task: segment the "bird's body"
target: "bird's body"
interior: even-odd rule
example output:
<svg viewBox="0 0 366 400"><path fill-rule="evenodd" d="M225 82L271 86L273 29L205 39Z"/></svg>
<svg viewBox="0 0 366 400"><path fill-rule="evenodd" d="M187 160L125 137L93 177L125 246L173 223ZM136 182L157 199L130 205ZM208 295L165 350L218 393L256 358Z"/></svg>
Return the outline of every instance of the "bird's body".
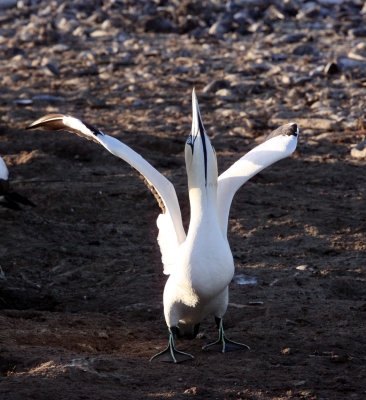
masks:
<svg viewBox="0 0 366 400"><path fill-rule="evenodd" d="M178 326L182 324L187 330L187 325L192 327L201 321L218 307L223 310L214 314L222 318L228 303L217 305L217 298L224 299L223 293L232 279L234 272L233 258L229 246L218 229L218 224L209 223L205 217L194 234L187 236L187 240L181 245L177 254L177 263L176 268L168 278L164 291L164 302L165 318L168 326Z"/></svg>
<svg viewBox="0 0 366 400"><path fill-rule="evenodd" d="M197 335L200 322L208 315L214 315L219 331L219 340L204 347L218 345L224 353L229 345L235 348L248 348L248 346L233 342L225 337L222 322L228 303L228 287L234 275L234 261L227 238L227 230L230 207L235 192L251 177L267 166L290 155L296 148L298 132L297 124L286 124L281 131L274 131L274 135L243 157L218 177L216 154L206 133L202 121L194 90L192 96L192 129L185 146L185 154L190 204L190 221L187 235L184 230L179 206L174 187L169 181L138 154L118 140L75 118L58 114L45 116L32 123L28 128L64 129L100 143L110 152L126 161L142 174L158 200L163 212L159 216L157 222L159 230L158 242L161 250L165 274L169 275L165 286L163 298L165 319L169 330L169 340L167 349L153 357L168 361L180 362L192 358L191 355L178 351L175 347L175 337L184 337L193 338Z"/></svg>
<svg viewBox="0 0 366 400"><path fill-rule="evenodd" d="M167 281L164 291L164 303L165 317L168 327L178 327L180 335L190 335L196 325L200 323L206 315L213 314L221 318L226 310L228 301L227 288L234 274L234 266L232 254L226 237L221 230L217 205L218 176L216 155L203 126L196 98L193 95L193 111L192 132L186 144L185 154L190 204L190 222L186 239L179 247L175 265Z"/></svg>

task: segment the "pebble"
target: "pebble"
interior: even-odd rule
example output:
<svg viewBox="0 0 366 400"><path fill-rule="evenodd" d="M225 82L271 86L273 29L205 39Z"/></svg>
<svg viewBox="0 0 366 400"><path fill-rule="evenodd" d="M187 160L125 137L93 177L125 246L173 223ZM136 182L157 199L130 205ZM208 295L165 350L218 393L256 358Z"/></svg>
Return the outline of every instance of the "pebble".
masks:
<svg viewBox="0 0 366 400"><path fill-rule="evenodd" d="M38 0L35 10L33 0L2 0L0 4L0 16L3 20L0 32L0 45L4 56L0 64L0 81L3 87L12 87L17 96L10 100L18 106L28 106L37 102L58 106L71 96L85 103L84 97L76 93L107 84L119 88L106 95L102 102L103 106L110 104L137 109L145 107L148 101L140 92L147 93L156 83L159 76L164 76L164 86L178 87L183 82L197 88L197 92L212 98L215 103L215 115L233 125L228 127L228 135L245 137L258 135L263 129L285 123L289 120L297 120L303 129L327 132L337 129L355 128L359 119L364 117L364 77L366 73L366 29L362 23L366 10L361 1L323 0L302 1L252 0L211 1L206 4L183 2L177 7L176 0L167 0L163 3L139 0L132 3L120 13L116 13L116 1L106 0L101 7L96 8L87 3L79 1L73 6L62 0ZM37 80L37 87L44 85L43 78L52 86L47 95L33 93L23 98L19 91L29 78ZM349 150L353 157L363 157L362 152L357 146ZM177 106L164 98L160 104L164 107ZM14 18L13 14L21 9L23 18ZM246 117L239 117L241 109L246 111ZM58 95L58 90L62 90L63 96Z"/></svg>
<svg viewBox="0 0 366 400"><path fill-rule="evenodd" d="M337 63L340 67L341 69L345 70L360 69L365 70L366 68L366 61L356 59L347 57L342 57L342 56L338 58Z"/></svg>
<svg viewBox="0 0 366 400"><path fill-rule="evenodd" d="M338 74L340 71L340 69L337 63L335 62L329 62L324 68L324 73L327 75L331 75Z"/></svg>
<svg viewBox="0 0 366 400"><path fill-rule="evenodd" d="M211 93L215 93L220 90L222 89L226 89L230 87L230 82L227 80L223 79L221 80L213 80L202 89L202 92L206 94Z"/></svg>
<svg viewBox="0 0 366 400"><path fill-rule="evenodd" d="M200 387L195 386L184 390L184 394L194 396L204 396L209 394L209 393L206 388Z"/></svg>
<svg viewBox="0 0 366 400"><path fill-rule="evenodd" d="M176 28L172 21L166 18L159 16L155 16L148 18L145 23L144 28L146 32L165 33L171 33L176 31Z"/></svg>
<svg viewBox="0 0 366 400"><path fill-rule="evenodd" d="M233 279L232 282L237 284L240 285L256 285L258 282L256 277L246 275L242 274L235 274Z"/></svg>
<svg viewBox="0 0 366 400"><path fill-rule="evenodd" d="M279 42L283 43L287 43L289 44L293 43L297 43L301 41L306 38L306 35L303 33L290 33L292 34L287 34L283 36L279 39Z"/></svg>
<svg viewBox="0 0 366 400"><path fill-rule="evenodd" d="M234 92L230 89L223 88L223 89L218 90L215 94L220 97L226 100L235 100L237 97Z"/></svg>
<svg viewBox="0 0 366 400"><path fill-rule="evenodd" d="M364 27L360 27L352 29L349 32L350 35L354 37L362 37L362 38L366 37L366 28Z"/></svg>
<svg viewBox="0 0 366 400"><path fill-rule="evenodd" d="M297 56L314 55L318 54L318 52L314 45L308 44L301 44L294 48L293 53L293 54Z"/></svg>
<svg viewBox="0 0 366 400"><path fill-rule="evenodd" d="M209 28L208 33L211 35L215 36L220 37L229 31L231 27L231 24L232 23L219 20L220 21L217 21Z"/></svg>
<svg viewBox="0 0 366 400"><path fill-rule="evenodd" d="M32 100L35 101L43 102L52 104L53 103L60 103L65 102L66 99L64 97L60 96L44 94L40 94L32 97Z"/></svg>
<svg viewBox="0 0 366 400"><path fill-rule="evenodd" d="M357 145L351 149L351 155L353 158L360 159L366 159L366 140L364 140Z"/></svg>
<svg viewBox="0 0 366 400"><path fill-rule="evenodd" d="M4 10L12 8L17 6L17 4L18 0L1 0L0 3L0 10Z"/></svg>

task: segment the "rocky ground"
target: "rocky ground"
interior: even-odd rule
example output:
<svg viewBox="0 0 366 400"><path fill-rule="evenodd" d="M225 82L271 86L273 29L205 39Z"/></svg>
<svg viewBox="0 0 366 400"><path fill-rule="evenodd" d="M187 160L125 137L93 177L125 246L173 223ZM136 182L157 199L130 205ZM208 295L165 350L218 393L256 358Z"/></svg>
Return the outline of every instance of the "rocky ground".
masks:
<svg viewBox="0 0 366 400"><path fill-rule="evenodd" d="M366 7L359 0L273 1L236 0L228 1L72 1L4 0L0 2L0 152L9 166L14 190L28 196L38 206L17 211L0 209L0 399L5 400L32 399L265 399L366 399L366 208L366 152L364 147L366 116ZM158 206L134 170L95 144L69 134L24 130L29 123L48 112L62 112L78 116L132 146L175 184L186 226L189 212L183 149L190 127L190 93L195 86L205 125L217 152L220 172L258 143L274 128L291 120L300 124L301 135L296 153L253 178L235 197L229 224L229 237L237 269L226 319L228 336L249 344L252 351L224 354L201 351L201 346L217 335L212 320L204 320L201 337L178 345L195 355L195 361L175 366L149 362L149 358L166 345L167 333L162 310L162 292L165 282L156 241Z"/></svg>

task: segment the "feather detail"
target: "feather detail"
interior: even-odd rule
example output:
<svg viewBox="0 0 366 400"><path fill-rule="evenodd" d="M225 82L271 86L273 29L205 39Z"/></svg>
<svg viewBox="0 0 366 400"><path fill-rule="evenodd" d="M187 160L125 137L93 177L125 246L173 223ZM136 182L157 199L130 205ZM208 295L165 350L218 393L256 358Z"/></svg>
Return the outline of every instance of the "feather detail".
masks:
<svg viewBox="0 0 366 400"><path fill-rule="evenodd" d="M174 226L173 226L171 218L168 217L167 214L160 214L157 219L157 226L159 230L158 237L157 238L162 257L162 261L164 268L164 274L169 275L171 274L176 264L177 255L178 249L180 245L175 234Z"/></svg>

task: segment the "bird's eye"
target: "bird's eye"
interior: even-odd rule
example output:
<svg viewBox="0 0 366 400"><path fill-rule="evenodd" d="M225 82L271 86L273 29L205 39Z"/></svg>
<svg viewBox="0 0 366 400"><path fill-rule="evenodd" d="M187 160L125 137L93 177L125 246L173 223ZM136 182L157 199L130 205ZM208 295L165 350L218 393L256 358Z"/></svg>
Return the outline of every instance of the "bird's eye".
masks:
<svg viewBox="0 0 366 400"><path fill-rule="evenodd" d="M187 141L186 140L186 145L189 145L191 148L193 154L194 144L194 140L192 135L189 135Z"/></svg>

